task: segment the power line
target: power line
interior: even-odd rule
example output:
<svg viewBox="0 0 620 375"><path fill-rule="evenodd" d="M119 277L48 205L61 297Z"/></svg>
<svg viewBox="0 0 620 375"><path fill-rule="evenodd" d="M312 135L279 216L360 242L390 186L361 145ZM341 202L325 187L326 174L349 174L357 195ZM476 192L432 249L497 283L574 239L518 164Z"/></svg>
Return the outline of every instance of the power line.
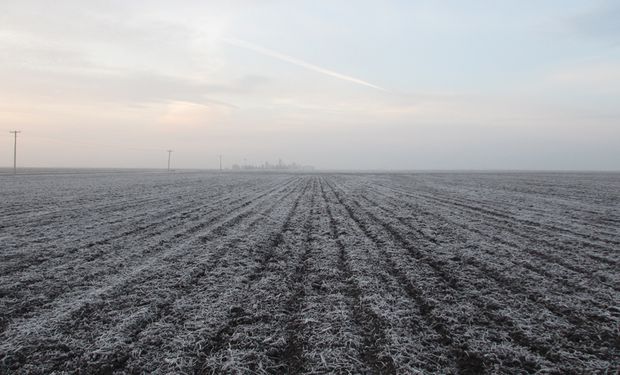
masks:
<svg viewBox="0 0 620 375"><path fill-rule="evenodd" d="M14 174L17 174L16 162L17 158L17 134L22 132L17 130L13 130L8 132L11 133L14 135L14 167Z"/></svg>

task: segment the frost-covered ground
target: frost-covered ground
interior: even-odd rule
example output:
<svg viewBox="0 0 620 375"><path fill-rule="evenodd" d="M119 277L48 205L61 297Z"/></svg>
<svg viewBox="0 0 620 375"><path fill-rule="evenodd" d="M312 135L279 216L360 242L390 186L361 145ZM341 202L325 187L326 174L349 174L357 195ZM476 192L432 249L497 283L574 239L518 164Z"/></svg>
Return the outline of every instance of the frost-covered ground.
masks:
<svg viewBox="0 0 620 375"><path fill-rule="evenodd" d="M620 276L620 174L293 174L109 173L0 176L0 373L249 373L613 373L619 368Z"/></svg>

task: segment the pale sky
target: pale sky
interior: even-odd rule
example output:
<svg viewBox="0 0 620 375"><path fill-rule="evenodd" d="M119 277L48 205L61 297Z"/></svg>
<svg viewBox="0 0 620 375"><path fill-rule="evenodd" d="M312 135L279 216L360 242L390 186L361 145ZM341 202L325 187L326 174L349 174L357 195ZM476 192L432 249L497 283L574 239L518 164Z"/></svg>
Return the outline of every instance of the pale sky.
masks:
<svg viewBox="0 0 620 375"><path fill-rule="evenodd" d="M222 153L226 168L233 163L283 160L333 169L527 169L620 170L620 1L490 1L241 1L60 1L0 0L0 166L12 166L13 140L8 131L19 128L18 163L26 167L165 167L168 149L174 149L173 166L180 168L215 168Z"/></svg>

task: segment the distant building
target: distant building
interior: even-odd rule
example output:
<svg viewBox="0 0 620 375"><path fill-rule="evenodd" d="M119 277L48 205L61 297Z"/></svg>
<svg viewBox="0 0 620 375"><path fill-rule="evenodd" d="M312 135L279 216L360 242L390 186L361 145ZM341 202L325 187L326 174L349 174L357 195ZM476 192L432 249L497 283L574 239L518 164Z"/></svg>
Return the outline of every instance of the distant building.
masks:
<svg viewBox="0 0 620 375"><path fill-rule="evenodd" d="M308 166L300 165L294 162L289 164L287 164L280 159L279 158L277 164L273 164L267 161L260 165L251 165L247 163L243 164L244 165L233 164L231 169L235 171L242 170L262 170L266 171L273 170L314 170L314 166Z"/></svg>

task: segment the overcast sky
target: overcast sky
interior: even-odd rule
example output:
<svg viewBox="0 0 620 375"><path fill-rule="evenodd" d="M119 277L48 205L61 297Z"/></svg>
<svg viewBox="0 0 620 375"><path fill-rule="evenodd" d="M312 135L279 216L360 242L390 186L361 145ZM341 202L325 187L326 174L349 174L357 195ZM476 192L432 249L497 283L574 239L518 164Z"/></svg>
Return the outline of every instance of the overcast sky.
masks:
<svg viewBox="0 0 620 375"><path fill-rule="evenodd" d="M173 165L179 168L208 168L217 166L217 155L222 153L225 167L233 163L284 160L330 169L620 169L620 1L275 1L58 1L0 0L0 165L12 165L12 139L8 131L19 128L19 165L42 167L165 167L168 149L174 149Z"/></svg>

